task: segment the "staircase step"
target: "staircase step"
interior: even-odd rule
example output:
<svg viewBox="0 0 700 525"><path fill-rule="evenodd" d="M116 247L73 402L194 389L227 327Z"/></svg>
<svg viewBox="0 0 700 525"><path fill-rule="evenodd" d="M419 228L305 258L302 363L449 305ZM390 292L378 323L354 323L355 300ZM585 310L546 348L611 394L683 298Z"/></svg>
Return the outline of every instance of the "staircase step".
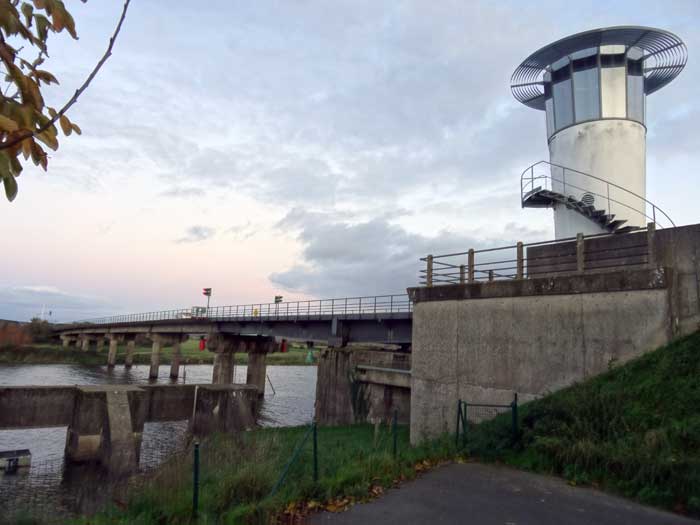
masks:
<svg viewBox="0 0 700 525"><path fill-rule="evenodd" d="M618 219L619 220L614 220L609 223L608 223L606 227L611 230L615 231L619 228L625 223L627 222L626 220Z"/></svg>
<svg viewBox="0 0 700 525"><path fill-rule="evenodd" d="M620 228L616 229L614 233L619 234L629 233L641 229L639 228L641 227L628 225Z"/></svg>

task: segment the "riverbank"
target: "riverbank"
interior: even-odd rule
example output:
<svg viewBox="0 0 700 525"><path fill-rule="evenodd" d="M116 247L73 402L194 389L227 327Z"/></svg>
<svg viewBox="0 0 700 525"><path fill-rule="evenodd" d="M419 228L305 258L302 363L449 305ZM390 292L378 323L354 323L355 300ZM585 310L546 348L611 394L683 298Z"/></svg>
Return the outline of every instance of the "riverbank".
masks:
<svg viewBox="0 0 700 525"><path fill-rule="evenodd" d="M77 364L89 366L96 366L105 365L107 360L107 345L101 353L94 350L84 351L74 348L65 348L59 345L39 344L40 345L10 346L0 348L0 364ZM290 345L288 352L268 354L267 365L315 365L318 357L318 349L312 350L313 362L308 363L308 351L305 347ZM188 365L195 364L212 364L214 360L214 353L206 350L202 351L198 350L198 341L185 341L181 346L182 364ZM133 357L133 364L150 364L151 352L150 347L136 347ZM172 347L166 347L161 350L160 359L160 364L171 364ZM117 365L123 365L126 353L126 345L119 345L117 353ZM236 364L247 365L248 356L244 353L239 353L235 355Z"/></svg>
<svg viewBox="0 0 700 525"><path fill-rule="evenodd" d="M407 426L397 427L397 456L393 457L393 434L390 426L383 425L377 430L373 425L363 425L318 428L318 482L314 483L313 439L309 426L254 430L234 436L217 436L200 444L199 523L267 523L276 516L286 523L298 523L301 516L322 509L337 511L356 503L374 498L404 480L412 479L425 470L454 456L454 440L447 437L416 447L409 446L409 430ZM84 524L171 523L189 523L192 512L192 475L192 453L169 462L144 481L136 484L138 489L129 494L124 504L78 523ZM286 470L286 479L280 478ZM289 463L296 454L296 461Z"/></svg>

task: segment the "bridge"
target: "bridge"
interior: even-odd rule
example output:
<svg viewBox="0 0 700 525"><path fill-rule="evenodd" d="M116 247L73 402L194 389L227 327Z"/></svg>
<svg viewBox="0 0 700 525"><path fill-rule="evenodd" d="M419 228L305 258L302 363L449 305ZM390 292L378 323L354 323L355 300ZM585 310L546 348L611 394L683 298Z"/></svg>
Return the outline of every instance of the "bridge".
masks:
<svg viewBox="0 0 700 525"><path fill-rule="evenodd" d="M104 345L105 340L109 339L108 366L115 366L118 343L125 342L127 346L125 361L127 367L132 365L136 334L145 334L153 340L150 377L157 378L161 347L168 345L173 347L170 377L177 378L181 358L180 345L188 336L207 335L207 347L216 353L213 379L215 383L230 383L233 370L233 352L245 352L249 354L248 383L256 385L263 394L265 385L265 355L276 350L280 339L303 341L311 346L316 342L324 342L333 347L341 347L351 343L376 343L398 345L407 351L411 341L412 319L412 304L407 294L297 301L280 303L262 303L204 308L199 307L120 315L84 320L57 326L54 332L62 339L64 347L78 346L87 351L94 343L99 351Z"/></svg>

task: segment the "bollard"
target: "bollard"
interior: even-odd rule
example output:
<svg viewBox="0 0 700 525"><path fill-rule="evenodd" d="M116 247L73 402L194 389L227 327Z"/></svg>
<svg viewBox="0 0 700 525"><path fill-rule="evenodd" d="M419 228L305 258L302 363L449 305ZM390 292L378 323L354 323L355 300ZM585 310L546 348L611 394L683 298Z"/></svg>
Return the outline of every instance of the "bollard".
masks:
<svg viewBox="0 0 700 525"><path fill-rule="evenodd" d="M193 499L192 506L193 504L192 513L194 518L196 518L198 514L199 492L199 479L200 457L199 442L195 442L194 447L193 477Z"/></svg>
<svg viewBox="0 0 700 525"><path fill-rule="evenodd" d="M313 424L313 475L314 483L318 483L318 453L317 430L317 426L315 421Z"/></svg>
<svg viewBox="0 0 700 525"><path fill-rule="evenodd" d="M392 422L393 447L393 456L395 460L397 457L397 409L394 409L393 413Z"/></svg>

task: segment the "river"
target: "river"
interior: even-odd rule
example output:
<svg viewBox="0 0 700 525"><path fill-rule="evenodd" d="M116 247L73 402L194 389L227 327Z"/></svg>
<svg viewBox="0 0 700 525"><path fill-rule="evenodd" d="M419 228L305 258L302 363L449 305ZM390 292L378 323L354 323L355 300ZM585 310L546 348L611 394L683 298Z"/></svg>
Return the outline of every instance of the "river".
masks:
<svg viewBox="0 0 700 525"><path fill-rule="evenodd" d="M41 429L0 430L0 450L29 449L32 455L32 466L29 472L19 476L0 475L0 501L18 499L23 495L40 492L48 496L59 491L66 474L63 459L67 427ZM317 368L313 366L267 366L267 373L269 378L259 420L261 426L288 426L304 424L311 421L313 414ZM111 369L104 366L62 365L0 365L0 386L45 385L148 384L149 365L134 365L129 371L121 365ZM145 423L140 461L142 469L154 468L182 446L186 437L187 421L160 423ZM169 378L170 365L162 365L159 372L158 382L163 384L180 383L211 383L213 365L188 365L182 368L180 379L174 381ZM246 366L242 365L235 368L235 382L244 383L246 379Z"/></svg>

